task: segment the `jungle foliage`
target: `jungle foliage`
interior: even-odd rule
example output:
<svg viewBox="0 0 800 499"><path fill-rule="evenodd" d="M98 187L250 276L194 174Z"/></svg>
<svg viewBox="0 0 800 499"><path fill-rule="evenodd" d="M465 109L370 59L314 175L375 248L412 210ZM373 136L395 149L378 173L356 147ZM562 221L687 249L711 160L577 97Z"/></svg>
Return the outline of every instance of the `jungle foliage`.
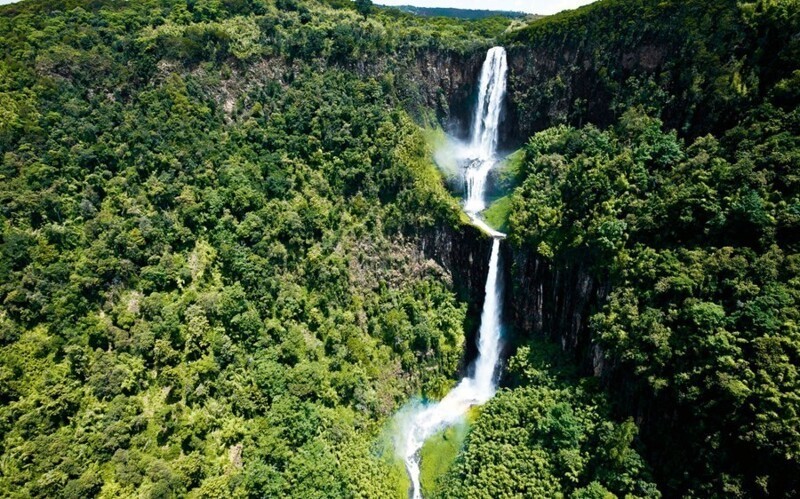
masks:
<svg viewBox="0 0 800 499"><path fill-rule="evenodd" d="M536 134L526 146L525 180L513 196L509 225L513 243L529 248L555 268L570 258L589 262L593 277L611 286L610 297L598 307L590 322L592 342L600 346L619 377L613 377L623 410L646 416L645 440L654 456L653 465L668 490L702 496L795 495L800 464L800 385L799 381L800 259L800 112L796 107L784 108L769 104L753 110L745 121L719 138L704 135L688 144L638 107L628 110L616 125L603 131L591 125L578 129L562 125Z"/></svg>
<svg viewBox="0 0 800 499"><path fill-rule="evenodd" d="M66 0L25 2L0 8L0 255L0 495L7 497L378 497L397 496L405 478L381 443L385 419L413 393L438 394L455 376L463 351L466 304L457 298L446 270L421 256L414 237L426 230L460 224L459 211L432 165L422 134L401 105L414 97L410 84L398 91L391 71L368 77L355 69L366 61L400 68L418 51L437 45L455 51L487 43L483 36L447 20L424 24L410 16L373 14L365 21L350 5L278 0L95 2Z"/></svg>
<svg viewBox="0 0 800 499"><path fill-rule="evenodd" d="M800 56L800 6L796 0L745 2L669 2L609 0L537 21L508 37L534 51L547 47L572 48L585 55L587 65L563 67L551 94L534 88L525 104L542 111L556 98L589 90L597 101L577 103L528 140L507 222L512 244L556 270L569 267L568 262L582 261L593 279L611 292L595 304L586 334L594 352L603 352L603 378L618 412L638 418L645 452L660 488L668 495L704 497L792 497L800 493L800 335L800 182ZM658 55L658 72L649 74L640 66ZM598 78L583 78L585 69Z"/></svg>
<svg viewBox="0 0 800 499"><path fill-rule="evenodd" d="M504 34L510 19L424 18L376 6L364 17L349 0L27 0L0 8L0 493L12 497L396 497L405 494L405 476L385 446L386 421L415 393L437 397L456 379L463 353L468 309L444 268L420 255L419 236L463 222L456 202L446 191L418 125L432 115L410 68L425 51L473 55L501 39L520 46L586 48L600 67L608 120L585 126L591 103L569 98L570 110L528 141L511 185L520 185L493 214L516 248L534 252L551 266L580 257L612 291L591 317L591 335L621 383L606 390L564 368L555 349L535 342L521 347L508 363L506 386L478 417L453 467L435 483L443 496L530 495L586 497L657 496L660 492L701 496L789 496L798 494L800 444L798 395L800 268L800 138L798 44L797 1L724 2L609 0ZM640 44L653 34L684 42L660 74L632 79L617 70L611 47ZM536 121L535 112L570 87L580 68L566 65L564 77L532 91L519 117Z"/></svg>

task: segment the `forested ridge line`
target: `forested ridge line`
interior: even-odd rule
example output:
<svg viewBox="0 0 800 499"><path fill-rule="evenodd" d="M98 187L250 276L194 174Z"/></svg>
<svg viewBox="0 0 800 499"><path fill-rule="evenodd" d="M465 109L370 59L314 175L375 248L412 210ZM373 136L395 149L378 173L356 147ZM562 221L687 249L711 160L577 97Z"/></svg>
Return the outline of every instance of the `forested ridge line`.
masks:
<svg viewBox="0 0 800 499"><path fill-rule="evenodd" d="M509 126L520 144L536 131L563 123L579 127L587 123L602 127L613 125L629 107L640 105L683 137L695 138L709 133L720 135L743 120L751 109L767 101L790 105L796 101L797 61L800 55L797 39L797 0L760 0L749 2L726 0L711 2L688 0L603 0L575 10L567 11L528 23L524 28L511 30L501 35L501 41L509 49L511 117Z"/></svg>

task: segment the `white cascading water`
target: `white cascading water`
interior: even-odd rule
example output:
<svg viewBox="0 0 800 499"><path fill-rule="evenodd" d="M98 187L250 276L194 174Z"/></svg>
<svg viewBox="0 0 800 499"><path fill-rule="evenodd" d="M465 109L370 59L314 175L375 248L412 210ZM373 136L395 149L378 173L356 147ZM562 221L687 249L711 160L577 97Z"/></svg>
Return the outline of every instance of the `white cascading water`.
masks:
<svg viewBox="0 0 800 499"><path fill-rule="evenodd" d="M421 499L420 468L420 451L425 441L439 431L460 421L471 406L482 404L492 398L496 390L496 372L500 354L502 291L498 283L499 242L505 235L492 229L478 215L485 207L484 195L487 175L496 162L497 131L502 103L505 94L507 66L505 50L501 47L495 47L489 50L481 72L478 104L476 110L469 155L471 159L466 171L467 191L465 210L474 223L493 237L478 343L478 355L471 376L466 377L438 403L426 407L415 413L405 428L404 439L401 443L401 450L411 482L410 496L414 499Z"/></svg>
<svg viewBox="0 0 800 499"><path fill-rule="evenodd" d="M479 83L479 94L474 119L470 146L468 151L469 163L465 175L467 186L467 197L465 205L465 211L472 216L485 209L485 185L488 174L496 162L496 152L498 136L498 129L502 106L506 90L507 65L506 54L503 47L495 47L490 49L483 65Z"/></svg>

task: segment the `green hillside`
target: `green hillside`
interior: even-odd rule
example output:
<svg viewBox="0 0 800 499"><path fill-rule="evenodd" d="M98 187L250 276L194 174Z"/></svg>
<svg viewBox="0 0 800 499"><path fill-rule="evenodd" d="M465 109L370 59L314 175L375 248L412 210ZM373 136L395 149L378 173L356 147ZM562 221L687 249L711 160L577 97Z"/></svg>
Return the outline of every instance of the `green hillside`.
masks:
<svg viewBox="0 0 800 499"><path fill-rule="evenodd" d="M466 305L457 298L446 270L418 255L414 236L433 227L456 227L459 209L441 184L419 129L402 106L394 75L363 79L349 64L381 56L394 65L438 27L411 27L399 37L378 19L364 22L354 11L305 2L25 2L0 9L0 101L2 260L0 267L0 455L0 494L7 497L216 496L377 497L403 490L405 477L391 450L377 451L386 419L413 393L436 393L455 376L462 354ZM478 36L465 36L457 24L439 40L450 48L486 43Z"/></svg>
<svg viewBox="0 0 800 499"><path fill-rule="evenodd" d="M618 412L635 417L654 476L665 495L697 497L792 497L799 492L800 408L798 396L800 281L800 210L800 120L800 6L796 1L734 2L665 2L609 0L535 22L508 37L521 50L572 53L574 63L545 74L553 86L520 85L520 119L564 104L565 113L548 115L551 126L527 139L520 187L512 194L509 235L518 252L560 273L549 285L582 286L593 282L598 292L583 309L570 309L567 314L583 313L578 338L558 326L573 319L557 318L540 328L544 335L575 346L568 349L607 386ZM515 292L523 295L531 284L519 266Z"/></svg>

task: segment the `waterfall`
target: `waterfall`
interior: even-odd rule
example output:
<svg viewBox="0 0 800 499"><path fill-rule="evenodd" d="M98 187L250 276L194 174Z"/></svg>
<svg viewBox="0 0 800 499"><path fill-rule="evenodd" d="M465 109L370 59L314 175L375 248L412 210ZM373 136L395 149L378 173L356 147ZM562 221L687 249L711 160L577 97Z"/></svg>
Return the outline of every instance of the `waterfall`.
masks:
<svg viewBox="0 0 800 499"><path fill-rule="evenodd" d="M485 185L488 174L496 162L495 156L498 138L498 127L506 88L507 66L505 49L501 47L495 47L490 49L483 65L479 82L479 94L474 119L470 146L468 151L469 159L465 177L467 185L467 199L465 205L465 211L472 216L485 209Z"/></svg>
<svg viewBox="0 0 800 499"><path fill-rule="evenodd" d="M504 47L494 47L489 50L483 66L479 82L479 92L478 101L474 118L471 142L473 150L478 153L480 158L488 159L492 157L496 151L498 135L498 128L502 104L506 89L507 67L506 53Z"/></svg>
<svg viewBox="0 0 800 499"><path fill-rule="evenodd" d="M490 228L481 218L479 214L485 207L485 187L487 175L495 163L499 119L503 99L505 94L507 67L505 50L501 47L495 47L489 50L481 72L478 98L469 153L471 158L466 171L467 191L465 210L475 224L493 237L478 342L478 356L473 366L472 375L466 377L440 401L415 413L404 431L404 441L400 444L407 471L411 481L410 495L415 499L421 499L420 468L420 451L425 441L439 431L458 422L471 406L483 404L496 393L496 373L501 347L501 325L502 289L498 282L500 241L505 235Z"/></svg>

